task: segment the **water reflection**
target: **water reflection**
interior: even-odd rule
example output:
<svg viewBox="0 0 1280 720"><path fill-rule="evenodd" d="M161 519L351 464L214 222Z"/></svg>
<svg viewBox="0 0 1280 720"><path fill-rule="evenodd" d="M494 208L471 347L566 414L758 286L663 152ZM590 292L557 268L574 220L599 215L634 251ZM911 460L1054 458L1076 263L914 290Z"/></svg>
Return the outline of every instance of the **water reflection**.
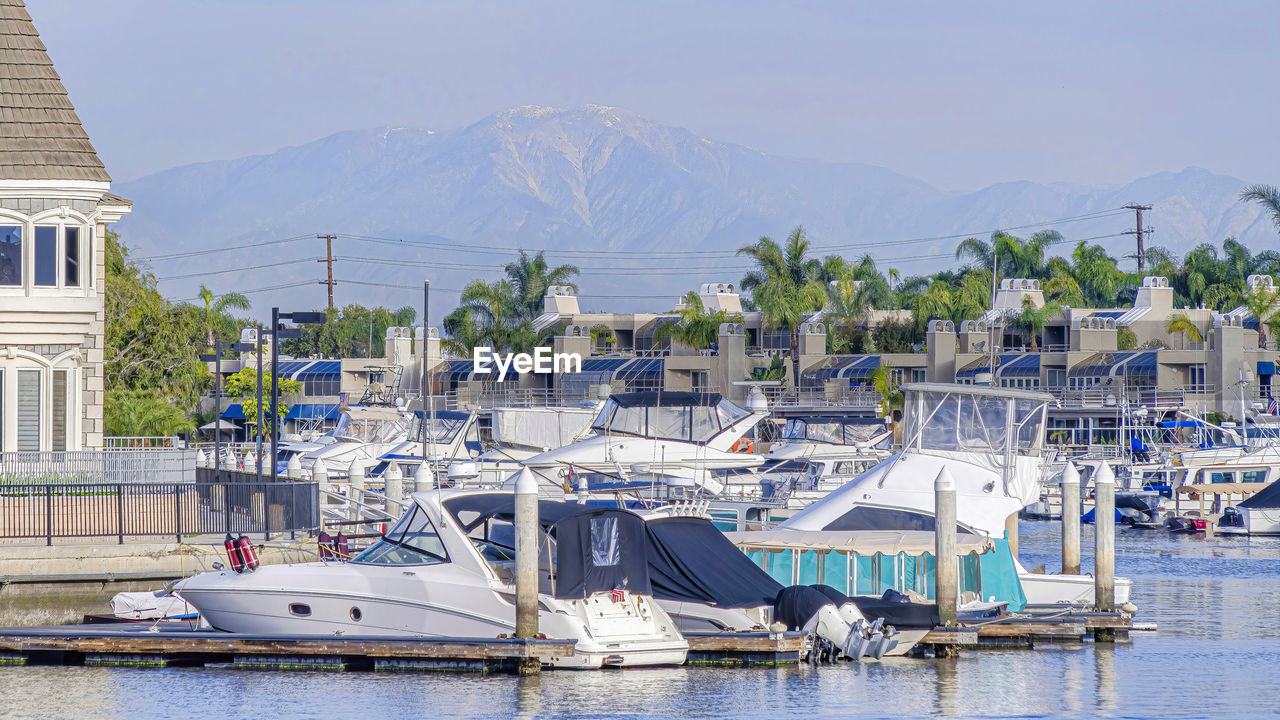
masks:
<svg viewBox="0 0 1280 720"><path fill-rule="evenodd" d="M1220 697L1223 687L1253 687L1263 691L1233 693L1230 703L1235 716L1250 717L1273 714L1271 669L1280 663L1280 615L1272 608L1280 585L1280 541L1170 536L1164 532L1124 533L1117 540L1117 573L1132 578L1141 620L1160 622L1159 633L1135 635L1131 642L961 654L959 658L932 660L890 659L881 662L821 667L726 669L698 667L600 672L559 671L531 677L464 675L239 671L230 669L129 669L0 666L0 716L67 718L212 718L269 716L276 720L319 717L568 718L770 718L808 716L832 718L1018 716L1087 718L1096 716L1183 717L1206 713L1206 698ZM1056 523L1023 523L1021 536L1024 563L1057 566L1060 542Z"/></svg>

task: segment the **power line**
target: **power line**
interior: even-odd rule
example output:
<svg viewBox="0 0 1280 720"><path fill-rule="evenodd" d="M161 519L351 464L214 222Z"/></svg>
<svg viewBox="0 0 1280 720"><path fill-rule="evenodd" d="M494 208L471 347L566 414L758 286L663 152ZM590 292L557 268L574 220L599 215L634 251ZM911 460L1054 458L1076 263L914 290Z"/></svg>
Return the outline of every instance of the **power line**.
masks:
<svg viewBox="0 0 1280 720"><path fill-rule="evenodd" d="M220 270L211 270L171 276L157 277L157 281L168 281L198 277L202 277L222 274L255 270L313 261L317 258L312 257L310 258L302 258L257 265L253 266L236 267Z"/></svg>
<svg viewBox="0 0 1280 720"><path fill-rule="evenodd" d="M134 257L129 259L137 261L160 261L193 257L241 249L269 246L293 242L314 237L311 235L302 235L293 237L274 240L260 241L242 245L230 246L221 246L214 248L159 255Z"/></svg>
<svg viewBox="0 0 1280 720"><path fill-rule="evenodd" d="M312 280L303 281L285 284L280 284L248 290L234 291L239 294L246 295L298 287L312 284ZM192 302L202 299L198 296L194 297L170 301L178 303L185 302ZM218 295L217 297L222 297L222 295Z"/></svg>

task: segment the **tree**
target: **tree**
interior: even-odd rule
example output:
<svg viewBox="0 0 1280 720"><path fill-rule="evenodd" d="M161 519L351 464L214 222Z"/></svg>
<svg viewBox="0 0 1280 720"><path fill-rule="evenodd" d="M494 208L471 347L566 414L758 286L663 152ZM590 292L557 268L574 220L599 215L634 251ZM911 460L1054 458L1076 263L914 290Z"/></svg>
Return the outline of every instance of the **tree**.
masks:
<svg viewBox="0 0 1280 720"><path fill-rule="evenodd" d="M752 299L763 315L765 329L784 327L790 329L793 376L798 388L800 374L799 327L806 315L822 308L827 296L826 290L819 278L821 266L816 260L806 257L809 243L799 225L788 237L784 245L780 247L772 238L762 237L755 244L741 247L737 254L751 257L758 266L744 277L740 287L751 292Z"/></svg>
<svg viewBox="0 0 1280 720"><path fill-rule="evenodd" d="M1044 303L1041 307L1036 307L1030 297L1024 297L1022 310L1016 323L1030 335L1030 351L1039 352L1039 340L1048 322L1063 315L1063 310L1062 306L1052 301Z"/></svg>
<svg viewBox="0 0 1280 720"><path fill-rule="evenodd" d="M156 288L156 280L130 260L128 251L114 232L108 232L104 242L105 271L104 313L105 317L104 368L104 391L143 390L158 395L185 412L193 406L206 386L208 372L196 355L206 340L198 309L186 304L173 305L165 301ZM112 407L124 409L125 405L117 404Z"/></svg>
<svg viewBox="0 0 1280 720"><path fill-rule="evenodd" d="M336 358L351 357L378 357L383 355L387 327L411 327L416 319L416 309L406 306L393 311L382 307L367 307L357 304L349 304L340 309L334 308L324 310L326 322L316 325L302 325L300 338L284 340L281 344L281 352L300 357L312 356Z"/></svg>
<svg viewBox="0 0 1280 720"><path fill-rule="evenodd" d="M778 355L774 355L772 358L768 367L761 367L753 368L750 375L750 379L754 381L785 381L786 375L785 361Z"/></svg>
<svg viewBox="0 0 1280 720"><path fill-rule="evenodd" d="M549 287L554 286L570 286L576 291L577 287L573 280L579 273L577 266L566 264L551 269L545 260L544 251L538 251L536 255L531 256L521 249L518 259L503 266L506 280L510 285L517 311L524 319L532 320L543 312L543 300Z"/></svg>
<svg viewBox="0 0 1280 720"><path fill-rule="evenodd" d="M1280 295L1275 288L1259 287L1250 290L1243 298L1243 304L1248 310L1250 316L1256 318L1259 322L1259 347L1267 348L1267 336L1269 331L1273 336L1280 334Z"/></svg>
<svg viewBox="0 0 1280 720"><path fill-rule="evenodd" d="M103 430L105 435L120 437L124 436L165 437L195 430L195 426L190 417L181 409L155 391L132 389L114 389L104 392L104 417Z"/></svg>
<svg viewBox="0 0 1280 720"><path fill-rule="evenodd" d="M904 403L904 393L900 388L901 383L897 376L889 373L882 367L877 367L869 376L872 386L880 398L880 406L881 416L893 423L895 410L902 411Z"/></svg>
<svg viewBox="0 0 1280 720"><path fill-rule="evenodd" d="M1269 216L1276 230L1280 233L1280 187L1262 184L1257 184L1246 187L1239 196L1242 201L1252 201L1260 205Z"/></svg>
<svg viewBox="0 0 1280 720"><path fill-rule="evenodd" d="M228 313L229 309L249 310L251 306L250 302L244 295L234 292L229 292L215 298L212 292L202 284L198 295L204 304L204 317L206 332L206 347L209 352L213 352L216 339L214 328L235 323Z"/></svg>
<svg viewBox="0 0 1280 720"><path fill-rule="evenodd" d="M228 395L241 405L247 424L258 424L260 411L257 400L258 376L256 368L246 367L225 379L223 386ZM303 390L303 382L282 377L279 382L279 400L277 406L277 414L281 417L286 416L290 407L287 398L301 394ZM268 369L262 372L262 395L264 404L263 435L269 438L273 431L273 424L269 415L273 375Z"/></svg>
<svg viewBox="0 0 1280 720"><path fill-rule="evenodd" d="M718 340L719 327L725 323L742 322L742 315L731 315L723 309L708 312L697 293L692 291L684 297L684 305L675 311L679 316L677 321L662 324L657 327L653 336L653 345L655 349L665 342L674 340L696 350L707 349Z"/></svg>
<svg viewBox="0 0 1280 720"><path fill-rule="evenodd" d="M1183 334L1186 341L1194 343L1203 341L1203 335L1199 327L1184 314L1179 313L1172 316L1166 323L1166 332L1171 333L1179 333Z"/></svg>
<svg viewBox="0 0 1280 720"><path fill-rule="evenodd" d="M461 295L459 307L446 318L445 327L454 340L445 345L459 354L470 355L472 347L489 346L497 351L516 352L531 352L533 347L545 341L553 329L547 328L539 332L533 331L533 321L542 313L544 296L550 286L563 285L576 288L571 280L580 271L573 265L548 266L541 251L532 256L521 250L518 259L504 266L504 278L495 282L474 281L465 287Z"/></svg>

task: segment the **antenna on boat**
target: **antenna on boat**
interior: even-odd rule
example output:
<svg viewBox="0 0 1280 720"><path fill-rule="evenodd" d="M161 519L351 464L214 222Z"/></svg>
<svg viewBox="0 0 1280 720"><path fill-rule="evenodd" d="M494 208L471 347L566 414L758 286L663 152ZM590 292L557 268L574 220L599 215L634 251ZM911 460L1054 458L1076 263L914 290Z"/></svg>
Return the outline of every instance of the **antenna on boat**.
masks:
<svg viewBox="0 0 1280 720"><path fill-rule="evenodd" d="M998 249L998 239L993 236L991 245L992 259L991 304L991 320L989 330L988 348L989 352L988 369L991 378L990 383L991 388L996 386L996 325L999 315L995 312L997 295Z"/></svg>

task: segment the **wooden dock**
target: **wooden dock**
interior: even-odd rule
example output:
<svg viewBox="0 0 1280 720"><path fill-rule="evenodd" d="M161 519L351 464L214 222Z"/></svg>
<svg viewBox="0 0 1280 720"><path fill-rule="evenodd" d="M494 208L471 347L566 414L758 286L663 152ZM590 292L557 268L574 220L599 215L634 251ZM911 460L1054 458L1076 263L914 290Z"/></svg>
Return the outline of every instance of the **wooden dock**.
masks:
<svg viewBox="0 0 1280 720"><path fill-rule="evenodd" d="M538 639L406 638L274 636L236 634L193 629L188 622L156 622L8 628L0 628L0 664L34 664L149 667L210 666L270 669L499 672L519 672L521 663L534 659L544 664L555 658L573 655L575 640ZM690 664L732 666L798 664L805 645L805 634L797 632L774 634L766 632L726 633L688 633Z"/></svg>
<svg viewBox="0 0 1280 720"><path fill-rule="evenodd" d="M939 627L925 635L917 647L917 652L933 651L938 654L949 654L960 649L1032 648L1039 644L1083 643L1091 639L1096 642L1110 642L1119 637L1126 637L1133 628L1132 617L1124 613L1098 612L1059 612L1053 613L1026 613L958 627Z"/></svg>

